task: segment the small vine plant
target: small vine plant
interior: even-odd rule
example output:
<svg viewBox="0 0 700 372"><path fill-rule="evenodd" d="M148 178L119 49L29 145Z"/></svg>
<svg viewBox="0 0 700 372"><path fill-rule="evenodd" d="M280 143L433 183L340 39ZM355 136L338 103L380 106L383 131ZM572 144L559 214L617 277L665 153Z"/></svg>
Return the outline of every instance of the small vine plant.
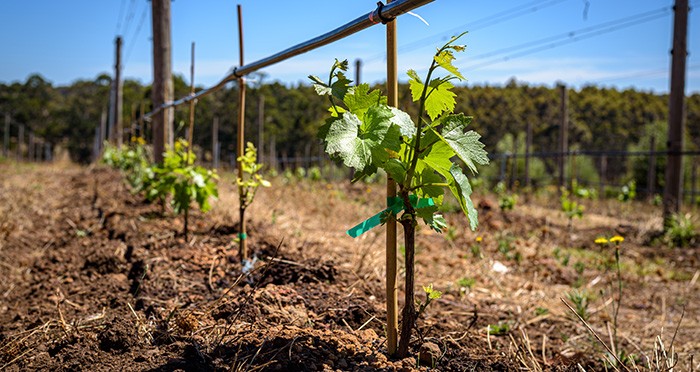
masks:
<svg viewBox="0 0 700 372"><path fill-rule="evenodd" d="M260 187L270 187L271 183L263 178L261 172L264 166L261 164L257 163L257 150L251 142L247 142L244 155L238 158L241 168L243 177L236 177L236 183L239 187L240 195L240 205L239 209L240 215L240 222L238 238L240 255L243 260L247 259L248 254L246 243L247 234L245 220L245 210L253 203L256 193Z"/></svg>
<svg viewBox="0 0 700 372"><path fill-rule="evenodd" d="M406 278L405 306L403 310L399 346L395 356L401 358L408 355L411 333L418 315L415 307L414 284L415 229L419 219L438 232L446 228L446 221L438 211L443 201L445 189L449 190L459 203L472 230L477 229L477 212L471 199L472 189L467 175L456 161L461 160L471 174L477 174L477 166L488 164L488 157L478 133L468 129L473 117L453 112L456 104L453 82L465 80L453 63L456 53L465 51L465 46L454 44L464 33L452 38L436 52L423 79L415 70L408 70L410 92L419 109L415 121L405 112L387 105L387 99L379 90L371 90L368 84L353 85L345 75L349 62L336 60L326 81L310 75L317 93L328 97L330 116L319 129L319 136L325 145L325 152L348 167L354 168L354 181L371 176L381 168L397 183L399 208L387 208L382 217L382 222L394 217L403 227L404 235Z"/></svg>
<svg viewBox="0 0 700 372"><path fill-rule="evenodd" d="M167 195L171 195L171 205L176 214L184 214L184 235L187 240L188 228L188 216L192 201L196 202L203 213L211 210L210 198L218 199L218 191L216 182L218 176L215 170L210 170L194 164L196 156L189 148L187 141L183 139L178 139L173 148L166 151L162 165L151 167L152 174L147 191L148 199L163 198Z"/></svg>

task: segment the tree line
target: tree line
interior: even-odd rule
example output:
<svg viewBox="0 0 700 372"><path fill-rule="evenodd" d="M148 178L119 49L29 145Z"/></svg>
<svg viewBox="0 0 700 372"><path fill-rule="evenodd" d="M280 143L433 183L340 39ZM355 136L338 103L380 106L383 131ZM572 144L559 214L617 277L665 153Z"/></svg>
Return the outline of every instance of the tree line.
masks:
<svg viewBox="0 0 700 372"><path fill-rule="evenodd" d="M55 86L39 74L28 76L26 82L0 83L0 113L9 113L12 121L21 124L50 143L66 147L73 161L83 163L90 162L95 132L103 112L108 112L111 78L104 73L93 80L79 80L67 86ZM659 136L665 136L664 126L668 115L668 95L629 89L624 90L586 85L580 89L568 89L569 148L583 150L610 150L649 149L645 144L651 132L659 132ZM560 94L557 88L510 81L504 85L464 85L455 88L457 105L455 110L474 117L474 129L483 135L482 140L491 154L503 149L503 138L522 138L529 122L532 128L532 152L558 152L560 112ZM259 74L247 88L246 129L247 140L258 142L258 104L260 95L264 97L264 153L268 152L270 139L275 138L278 156L291 156L320 153L316 132L326 116L324 98L317 95L309 84L284 85L278 82L265 82L265 75ZM202 99L196 105L194 143L204 149L212 149L212 121L218 116L223 157L235 153L238 87L233 84ZM127 78L123 83L123 121L128 134L131 123L141 115L141 105L147 113L151 108L151 86ZM700 93L687 96L686 149L693 150L700 148ZM412 114L417 111L407 85L400 85L399 107ZM188 104L175 109L175 124L178 136L183 136L188 116ZM174 75L174 95L178 98L189 94L189 86L182 76ZM665 138L656 138L657 150L665 149ZM150 139L150 127L135 130ZM624 171L613 166L609 172Z"/></svg>

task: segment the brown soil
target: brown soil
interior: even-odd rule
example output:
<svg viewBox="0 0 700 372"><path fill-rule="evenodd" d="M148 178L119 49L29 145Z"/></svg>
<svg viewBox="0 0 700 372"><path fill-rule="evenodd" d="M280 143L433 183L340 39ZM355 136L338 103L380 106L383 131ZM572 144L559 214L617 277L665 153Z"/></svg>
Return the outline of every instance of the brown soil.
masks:
<svg viewBox="0 0 700 372"><path fill-rule="evenodd" d="M653 240L655 226L660 226L659 212L644 204L626 205L610 202L589 202L585 217L569 228L556 203L543 197L521 202L509 214L501 214L493 197L480 199L480 244L458 213L447 213L453 228L441 236L424 227L418 229L417 282L445 292L422 316L412 348L414 357L396 361L387 358L384 332L383 229L377 228L354 240L344 235L344 230L381 209L383 186L315 183L276 180L273 188L261 191L250 212L250 246L259 261L246 273L236 258L237 195L228 181L220 183L221 199L210 214L191 212L189 242L181 234L183 219L130 193L118 173L104 168L50 167L0 164L0 370L172 371L247 370L294 371L395 371L428 370L431 357L437 360L435 371L532 370L604 370L604 349L560 301L576 286L589 292L589 325L609 344L606 324L611 324L611 289L615 281L611 248L598 248L592 241L598 236L618 233L626 237L622 247L624 289L618 327L619 349L636 356L637 365L644 370L654 359L654 340L659 335L668 349L672 341L679 360L675 370L690 370L691 353L697 365L700 340L699 249L669 249ZM502 332L487 332L489 325L503 325ZM493 269L500 263L509 270L504 273ZM479 247L483 259L474 256L472 248Z"/></svg>

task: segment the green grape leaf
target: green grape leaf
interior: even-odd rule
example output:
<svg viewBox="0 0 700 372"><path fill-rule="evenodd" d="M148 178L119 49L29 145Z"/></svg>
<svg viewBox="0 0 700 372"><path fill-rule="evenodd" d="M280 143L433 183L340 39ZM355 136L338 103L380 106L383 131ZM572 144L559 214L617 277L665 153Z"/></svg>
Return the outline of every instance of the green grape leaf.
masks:
<svg viewBox="0 0 700 372"><path fill-rule="evenodd" d="M424 168L421 172L416 174L413 187L418 187L416 190L416 194L420 197L438 198L444 194L444 190L442 186L434 186L430 184L442 183L444 182L443 178L436 174L432 169L428 168Z"/></svg>
<svg viewBox="0 0 700 372"><path fill-rule="evenodd" d="M464 132L466 128L471 122L471 117L464 116L463 114L449 115L444 121L444 125L441 132L441 138L458 156L468 167L474 174L478 173L476 164L484 165L489 163L488 155L484 149L484 144L479 141L480 135L473 131Z"/></svg>
<svg viewBox="0 0 700 372"><path fill-rule="evenodd" d="M410 69L407 73L409 77L409 85L411 92L413 101L416 102L420 99L424 88L423 83L421 79L416 72L417 71Z"/></svg>
<svg viewBox="0 0 700 372"><path fill-rule="evenodd" d="M345 112L342 117L331 122L325 139L327 152L342 159L344 164L357 170L362 170L370 164L380 166L390 158L387 149L397 152L400 148L400 133L398 127L391 124L390 119L392 114L388 107L383 105L375 105L366 111L363 122L353 113Z"/></svg>
<svg viewBox="0 0 700 372"><path fill-rule="evenodd" d="M467 217L472 231L476 229L478 225L478 213L470 197L472 189L468 179L463 173L460 167L454 164L450 170L451 178L448 182L450 190L459 202L464 213Z"/></svg>
<svg viewBox="0 0 700 372"><path fill-rule="evenodd" d="M357 182L367 177L374 175L377 171L378 170L377 166L373 165L374 164L369 164L363 169L356 169L353 175L353 177L351 181L353 183Z"/></svg>
<svg viewBox="0 0 700 372"><path fill-rule="evenodd" d="M391 119L393 114L389 107L385 105L375 105L366 110L363 117L363 121L360 127L360 134L374 136L379 138L383 138L391 125Z"/></svg>
<svg viewBox="0 0 700 372"><path fill-rule="evenodd" d="M353 82L346 78L342 72L338 72L336 75L336 80L332 83L330 87L332 96L340 100L343 100L350 87L349 85Z"/></svg>
<svg viewBox="0 0 700 372"><path fill-rule="evenodd" d="M428 220L424 220L430 227L430 228L439 233L442 233L447 227L447 222L442 214L435 214L432 216L432 220L426 221Z"/></svg>
<svg viewBox="0 0 700 372"><path fill-rule="evenodd" d="M435 138L440 141L434 143L428 151L423 153L419 159L419 163L421 161L439 173L446 179L450 179L450 169L453 164L451 160L455 153L447 143L440 140L432 131L428 131L422 141L429 141L434 142L431 138Z"/></svg>
<svg viewBox="0 0 700 372"><path fill-rule="evenodd" d="M332 93L332 89L324 82L318 77L313 75L309 75L308 77L314 82L313 86L315 90L318 95L331 95Z"/></svg>
<svg viewBox="0 0 700 372"><path fill-rule="evenodd" d="M434 57L434 60L443 68L455 76L460 80L465 80L464 76L463 76L453 64L454 56L453 52L450 50L444 50Z"/></svg>
<svg viewBox="0 0 700 372"><path fill-rule="evenodd" d="M390 120L392 124L396 125L399 129L402 136L408 140L412 139L415 133L416 129L416 125L412 120L409 114L394 107L390 107L393 116Z"/></svg>
<svg viewBox="0 0 700 372"><path fill-rule="evenodd" d="M406 176L407 166L403 162L398 159L389 159L384 163L383 168L390 177L399 184L403 182Z"/></svg>
<svg viewBox="0 0 700 372"><path fill-rule="evenodd" d="M380 90L374 90L370 92L370 88L368 84L361 84L357 86L349 88L349 89L343 100L349 111L350 111L359 117L363 117L366 111L371 107L378 104L387 104L387 98L381 95Z"/></svg>
<svg viewBox="0 0 700 372"><path fill-rule="evenodd" d="M401 145L400 136L400 130L396 125L392 125L391 119L393 114L389 107L385 105L375 105L366 111L363 124L360 128L360 138L366 141L370 142L370 150L372 154L372 162L375 166L380 167L390 158L388 150L393 151L398 151Z"/></svg>
<svg viewBox="0 0 700 372"><path fill-rule="evenodd" d="M328 135L331 125L335 120L338 120L338 117L333 116L333 117L328 118L324 121L326 122L320 126L317 133L317 138L321 140L325 140Z"/></svg>
<svg viewBox="0 0 700 372"><path fill-rule="evenodd" d="M438 207L437 205L434 205L415 209L416 217L423 219L424 222L434 230L441 233L444 228L446 228L446 222L441 214L436 214Z"/></svg>
<svg viewBox="0 0 700 372"><path fill-rule="evenodd" d="M455 86L448 81L436 78L429 83L429 87L428 94L425 101L425 109L430 119L434 121L438 116L444 112L452 112L456 104L455 97L457 95L450 90Z"/></svg>
<svg viewBox="0 0 700 372"><path fill-rule="evenodd" d="M362 123L356 115L346 112L339 118L330 120L328 124L328 129L325 135L322 139L326 142L326 152L334 156L339 156L349 167L348 163L354 164L358 163L355 160L345 161L353 152L356 138L357 139L359 127Z"/></svg>

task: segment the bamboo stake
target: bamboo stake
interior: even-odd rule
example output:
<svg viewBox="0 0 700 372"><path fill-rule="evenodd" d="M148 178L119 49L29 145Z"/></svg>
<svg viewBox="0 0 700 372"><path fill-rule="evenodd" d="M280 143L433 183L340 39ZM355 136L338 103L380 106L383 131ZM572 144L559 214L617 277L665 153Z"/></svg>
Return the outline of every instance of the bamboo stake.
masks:
<svg viewBox="0 0 700 372"><path fill-rule="evenodd" d="M396 219L389 219L386 224L386 294L387 298L386 302L387 306L387 350L389 355L394 355L397 350L398 337L397 264ZM386 31L387 49L387 87L388 105L394 107L398 106L397 61L396 34L396 19L387 23ZM387 180L386 193L387 199L396 197L396 182L388 176ZM392 0L387 0L388 4Z"/></svg>
<svg viewBox="0 0 700 372"><path fill-rule="evenodd" d="M243 174L242 163L240 159L243 155L245 145L244 138L245 104L245 77L238 78L239 92L238 129L237 127L237 162L238 178L242 180ZM246 260L248 256L246 241L245 202L243 192L243 186L239 184L239 216L240 220L239 225L239 254L241 260ZM241 5L237 4L238 20L239 46L239 61L240 67L244 65L243 31L242 26L242 14Z"/></svg>

